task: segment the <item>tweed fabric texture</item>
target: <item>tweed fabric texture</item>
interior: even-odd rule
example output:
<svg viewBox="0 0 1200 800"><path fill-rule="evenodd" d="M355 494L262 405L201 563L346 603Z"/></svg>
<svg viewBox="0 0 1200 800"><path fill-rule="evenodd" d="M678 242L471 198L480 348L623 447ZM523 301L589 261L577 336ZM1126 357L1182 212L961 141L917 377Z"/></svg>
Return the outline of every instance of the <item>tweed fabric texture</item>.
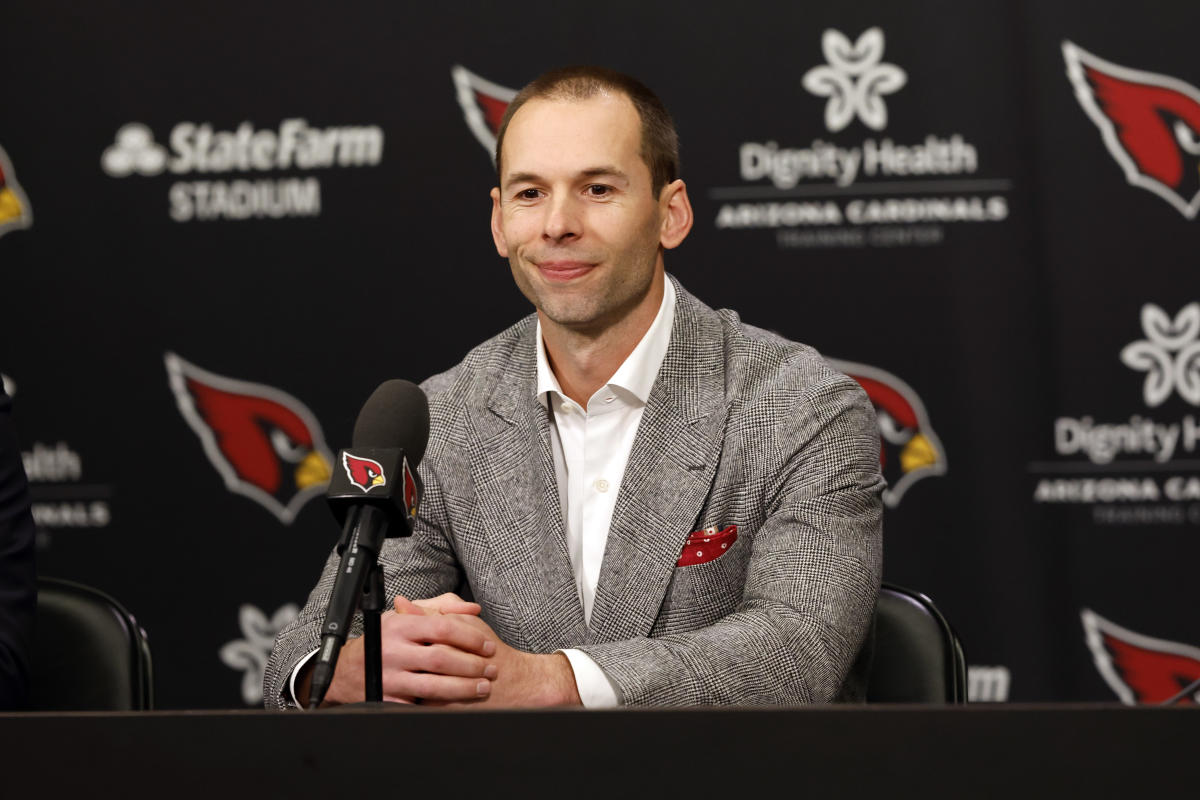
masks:
<svg viewBox="0 0 1200 800"><path fill-rule="evenodd" d="M871 403L856 382L834 370L812 349L742 323L735 312L708 308L676 284L678 303L669 347L642 418L616 501L589 626L585 622L568 554L546 409L536 401L535 315L530 316L471 351L460 365L422 384L430 399L431 439L421 466L425 489L413 537L388 540L381 555L387 594L419 598L454 590L481 603L482 617L509 646L538 654L576 647L591 656L615 684L624 705L786 705L862 699L870 656L874 608L881 577L881 479L878 434ZM302 611L279 635L266 669L264 690L267 706L286 707L288 677L296 664L319 645L319 632L338 561L332 553ZM714 561L682 567L676 565L689 534L704 527L738 525L738 541Z"/></svg>

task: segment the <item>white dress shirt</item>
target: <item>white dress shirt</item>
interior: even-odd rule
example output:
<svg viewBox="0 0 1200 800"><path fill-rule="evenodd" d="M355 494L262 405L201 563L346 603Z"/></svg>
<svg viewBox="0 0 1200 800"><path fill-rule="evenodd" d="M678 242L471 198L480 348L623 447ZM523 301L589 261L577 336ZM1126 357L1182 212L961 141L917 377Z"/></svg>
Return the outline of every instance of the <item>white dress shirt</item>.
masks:
<svg viewBox="0 0 1200 800"><path fill-rule="evenodd" d="M537 375L536 400L552 410L551 444L567 530L567 545L585 618L589 623L610 524L626 465L650 392L668 348L677 298L672 283L666 279L663 301L650 328L603 388L595 391L584 409L564 394L546 356L540 321L536 330ZM620 705L616 689L598 665L581 650L561 650L571 663L580 699L586 708L605 708ZM302 667L318 651L314 650L291 673L290 688L295 705L295 680Z"/></svg>
<svg viewBox="0 0 1200 800"><path fill-rule="evenodd" d="M610 379L589 398L585 409L563 393L546 357L539 320L536 336L537 360L537 399L552 410L551 442L567 531L567 545L585 618L589 623L612 516L627 462L652 387L667 351L674 317L676 294L670 281L665 281L664 297L654 321L638 344ZM580 650L562 650L571 663L582 705L591 709L618 706L616 690L595 662Z"/></svg>

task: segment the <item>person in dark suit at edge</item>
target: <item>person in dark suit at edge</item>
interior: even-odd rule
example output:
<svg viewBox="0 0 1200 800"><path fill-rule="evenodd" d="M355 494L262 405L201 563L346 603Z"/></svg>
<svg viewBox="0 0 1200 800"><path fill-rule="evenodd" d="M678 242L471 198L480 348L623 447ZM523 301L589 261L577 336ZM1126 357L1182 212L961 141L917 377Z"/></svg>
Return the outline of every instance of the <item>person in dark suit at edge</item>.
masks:
<svg viewBox="0 0 1200 800"><path fill-rule="evenodd" d="M0 386L0 710L20 710L26 707L29 686L30 654L36 598L36 573L34 527L26 477L11 416L11 399Z"/></svg>
<svg viewBox="0 0 1200 800"><path fill-rule="evenodd" d="M516 95L499 130L491 226L496 247L537 312L474 349L458 367L425 381L432 419L429 447L420 466L426 489L413 537L388 540L381 554L387 591L396 603L383 617L384 695L394 701L488 706L755 705L863 699L881 569L881 479L876 422L866 394L810 348L742 323L735 312L710 310L664 271L664 252L682 244L693 223L673 122L659 99L637 80L603 68L573 67L544 74ZM303 611L277 638L265 675L264 692L268 707L306 706L309 667L339 560L332 554ZM326 705L363 700L363 640L351 637L342 649ZM730 267L749 279L753 271L739 263Z"/></svg>

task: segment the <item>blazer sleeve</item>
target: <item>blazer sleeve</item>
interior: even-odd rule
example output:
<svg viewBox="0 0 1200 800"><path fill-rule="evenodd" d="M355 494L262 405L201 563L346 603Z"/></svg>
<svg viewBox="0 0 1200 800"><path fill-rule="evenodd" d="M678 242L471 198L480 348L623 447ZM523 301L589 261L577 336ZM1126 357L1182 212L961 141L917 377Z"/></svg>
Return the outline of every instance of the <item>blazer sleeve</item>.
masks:
<svg viewBox="0 0 1200 800"><path fill-rule="evenodd" d="M27 697L30 668L30 653L36 601L36 575L34 525L25 472L22 464L15 431L10 418L11 399L0 389L0 710L18 710L24 707Z"/></svg>
<svg viewBox="0 0 1200 800"><path fill-rule="evenodd" d="M788 705L830 701L841 698L852 667L869 657L870 639L881 576L882 477L880 472L878 431L872 406L861 388L849 378L836 374L797 394L790 413L780 414L774 426L774 441L757 443L767 488L760 498L766 515L749 542L751 549L741 602L716 623L687 632L581 646L619 688L623 705ZM739 413L762 413L751 406Z"/></svg>

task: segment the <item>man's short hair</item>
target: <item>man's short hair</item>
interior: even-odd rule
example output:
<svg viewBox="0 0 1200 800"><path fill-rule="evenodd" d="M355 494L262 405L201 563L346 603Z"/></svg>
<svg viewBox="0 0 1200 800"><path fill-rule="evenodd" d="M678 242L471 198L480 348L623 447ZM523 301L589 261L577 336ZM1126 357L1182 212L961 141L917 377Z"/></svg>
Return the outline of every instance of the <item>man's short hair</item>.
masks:
<svg viewBox="0 0 1200 800"><path fill-rule="evenodd" d="M496 143L496 170L501 171L501 150L507 128L515 112L530 99L583 101L605 92L617 92L629 97L641 120L641 142L640 155L650 170L653 194L657 196L664 186L676 179L679 171L678 136L672 118L657 95L642 83L629 75L598 66L576 65L552 70L541 75L521 89L509 104L499 126Z"/></svg>

